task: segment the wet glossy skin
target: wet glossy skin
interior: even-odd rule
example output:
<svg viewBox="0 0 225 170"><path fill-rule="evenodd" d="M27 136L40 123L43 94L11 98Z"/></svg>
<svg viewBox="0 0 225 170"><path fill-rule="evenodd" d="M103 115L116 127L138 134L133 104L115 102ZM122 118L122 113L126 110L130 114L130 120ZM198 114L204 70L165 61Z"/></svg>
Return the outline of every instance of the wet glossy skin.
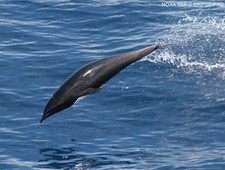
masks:
<svg viewBox="0 0 225 170"><path fill-rule="evenodd" d="M51 98L45 108L41 122L50 116L54 114L71 106L76 102L79 97L85 96L96 92L101 89L101 85L105 83L114 76L129 65L137 61L151 53L161 47L168 46L166 45L161 46L157 45L155 46L150 46L142 49L121 54L112 56L102 59L96 61L88 64L72 74L63 84L56 92Z"/></svg>

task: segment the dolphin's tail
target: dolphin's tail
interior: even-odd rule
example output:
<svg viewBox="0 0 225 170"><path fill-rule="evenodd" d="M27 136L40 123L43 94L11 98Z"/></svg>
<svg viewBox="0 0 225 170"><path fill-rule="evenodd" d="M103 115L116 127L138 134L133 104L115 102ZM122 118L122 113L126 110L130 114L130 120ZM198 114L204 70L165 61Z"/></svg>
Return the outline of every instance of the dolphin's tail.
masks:
<svg viewBox="0 0 225 170"><path fill-rule="evenodd" d="M169 46L174 44L165 44L163 45L158 45L156 46L158 50L158 48Z"/></svg>

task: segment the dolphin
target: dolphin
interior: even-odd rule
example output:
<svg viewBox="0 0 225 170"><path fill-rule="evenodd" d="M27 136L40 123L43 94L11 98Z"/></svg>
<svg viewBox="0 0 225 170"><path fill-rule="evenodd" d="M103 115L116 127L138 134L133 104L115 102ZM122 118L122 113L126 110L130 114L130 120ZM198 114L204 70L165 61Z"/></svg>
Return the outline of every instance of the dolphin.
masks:
<svg viewBox="0 0 225 170"><path fill-rule="evenodd" d="M40 122L43 122L46 118L73 105L77 100L79 98L98 92L102 88L101 86L122 70L131 64L139 60L148 55L159 48L164 47L170 45L169 43L165 45L159 45L149 46L145 48L116 55L115 55L98 60L88 64L73 73L62 85L55 93L50 99L47 104L44 111L43 116Z"/></svg>

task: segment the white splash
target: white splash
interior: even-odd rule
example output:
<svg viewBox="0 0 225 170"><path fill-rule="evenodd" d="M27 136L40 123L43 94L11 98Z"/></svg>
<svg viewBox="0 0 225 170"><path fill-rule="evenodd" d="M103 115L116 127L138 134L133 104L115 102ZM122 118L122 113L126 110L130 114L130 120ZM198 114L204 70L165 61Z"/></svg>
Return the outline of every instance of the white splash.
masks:
<svg viewBox="0 0 225 170"><path fill-rule="evenodd" d="M160 34L156 44L163 44L170 43L174 44L170 47L161 49L156 51L154 55L151 55L143 59L155 63L161 63L170 64L179 68L184 68L189 72L198 72L201 70L211 72L216 70L221 78L225 79L225 33L225 20L223 17L213 16L206 16L200 12L196 15L192 15L184 14L184 17L180 19L177 23L171 26L165 31Z"/></svg>

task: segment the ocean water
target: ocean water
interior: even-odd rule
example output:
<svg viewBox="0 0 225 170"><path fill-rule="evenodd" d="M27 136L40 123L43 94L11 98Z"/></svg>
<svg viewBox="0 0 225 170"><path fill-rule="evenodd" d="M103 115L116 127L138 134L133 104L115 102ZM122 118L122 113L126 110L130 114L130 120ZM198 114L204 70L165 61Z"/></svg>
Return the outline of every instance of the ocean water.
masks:
<svg viewBox="0 0 225 170"><path fill-rule="evenodd" d="M204 169L212 169L216 170L225 169L225 12L225 1L210 1L192 0L188 1L108 0L78 1L66 0L30 0L16 1L0 1L0 169L67 169L74 170L97 169L103 170L110 169L155 169L162 170L183 169L187 170ZM94 60L156 44L165 44L172 43L170 47L160 49L125 69L104 85L101 91L89 96L67 109L55 115L40 123L44 108L49 99L70 74L82 66Z"/></svg>

